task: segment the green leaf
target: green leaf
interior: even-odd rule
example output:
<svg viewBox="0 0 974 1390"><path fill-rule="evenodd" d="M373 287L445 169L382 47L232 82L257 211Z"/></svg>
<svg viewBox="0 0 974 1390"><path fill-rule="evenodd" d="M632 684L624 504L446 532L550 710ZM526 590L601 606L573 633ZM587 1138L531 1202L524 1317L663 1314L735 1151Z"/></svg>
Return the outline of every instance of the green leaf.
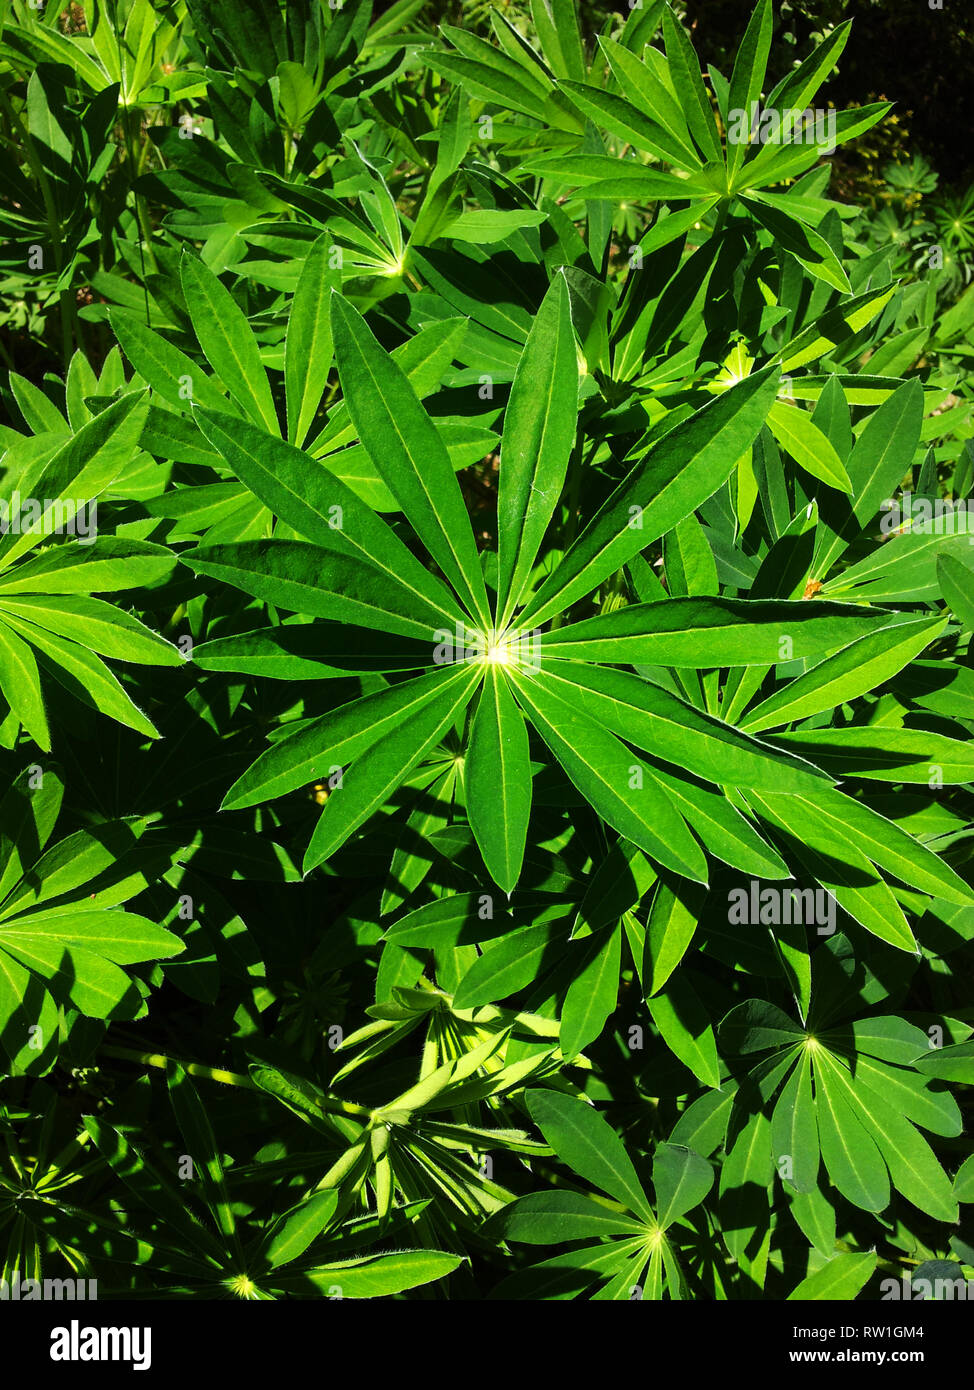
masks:
<svg viewBox="0 0 974 1390"><path fill-rule="evenodd" d="M81 506L100 495L122 472L135 456L148 408L145 391L128 393L81 428L67 442L59 444L50 460L43 464L25 487L25 479L20 479L20 490L44 504L36 525L24 525L23 530L7 529L0 540L0 569L5 570L23 553L32 548L53 524L65 526L75 518Z"/></svg>
<svg viewBox="0 0 974 1390"><path fill-rule="evenodd" d="M532 21L539 38L542 51L551 63L557 77L584 80L586 71L585 58L574 0L531 0L530 5Z"/></svg>
<svg viewBox="0 0 974 1390"><path fill-rule="evenodd" d="M834 776L874 779L931 785L974 782L974 759L967 741L917 728L889 728L874 726L814 730L806 729L775 735L775 742L814 760L826 768L836 768Z"/></svg>
<svg viewBox="0 0 974 1390"><path fill-rule="evenodd" d="M653 1185L656 1197L657 1219L660 1229L664 1230L703 1201L713 1185L714 1173L708 1161L690 1148L670 1143L656 1145L653 1166Z"/></svg>
<svg viewBox="0 0 974 1390"><path fill-rule="evenodd" d="M546 922L509 933L486 948L465 974L454 996L454 1007L464 1010L502 1000L533 982L541 972L539 963L551 954L552 941L565 929L558 923Z"/></svg>
<svg viewBox="0 0 974 1390"><path fill-rule="evenodd" d="M445 673L438 671L398 683L352 701L325 715L311 720L278 740L231 786L222 803L222 809L237 809L280 796L348 764L386 735L392 733L438 696L445 687L463 677L463 671L452 670Z"/></svg>
<svg viewBox="0 0 974 1390"><path fill-rule="evenodd" d="M280 432L276 411L257 342L244 313L214 274L199 259L185 252L179 265L183 290L200 346L207 359L241 407L254 422L276 434Z"/></svg>
<svg viewBox="0 0 974 1390"><path fill-rule="evenodd" d="M695 840L663 788L644 764L598 722L579 711L576 703L560 697L550 680L529 679L512 672L512 679L519 702L576 787L610 825L642 848L648 855L687 877L703 883L706 879L706 862Z"/></svg>
<svg viewBox="0 0 974 1390"><path fill-rule="evenodd" d="M914 1065L926 1075L969 1085L974 1084L974 1044L966 1042L925 1052L916 1058Z"/></svg>
<svg viewBox="0 0 974 1390"><path fill-rule="evenodd" d="M573 706L577 711L651 754L706 779L718 775L724 784L781 791L814 790L822 776L809 764L779 757L776 750L689 705L665 689L631 673L612 668L553 662L546 663L541 674L532 682L532 690L540 688Z"/></svg>
<svg viewBox="0 0 974 1390"><path fill-rule="evenodd" d="M653 900L649 918L645 942L645 953L642 967L646 997L654 995L663 987L688 950L699 921L701 898L689 883L661 881Z"/></svg>
<svg viewBox="0 0 974 1390"><path fill-rule="evenodd" d="M798 1193L807 1193L816 1188L819 1165L819 1144L812 1088L810 1053L806 1051L781 1091L772 1116L771 1139L775 1165L783 1179ZM782 1168L782 1159L787 1159L787 1168Z"/></svg>
<svg viewBox="0 0 974 1390"><path fill-rule="evenodd" d="M812 1274L802 1280L788 1296L788 1301L853 1301L875 1271L878 1257L875 1251L863 1253L849 1253L836 1255Z"/></svg>
<svg viewBox="0 0 974 1390"><path fill-rule="evenodd" d="M775 807L781 817L794 819L796 814L806 823L817 822L831 836L835 847L848 843L878 865L919 890L955 903L970 904L974 901L974 891L932 850L893 821L886 818L866 804L836 789L824 786L807 795L802 792L786 803L775 794L768 794L767 801Z"/></svg>
<svg viewBox="0 0 974 1390"><path fill-rule="evenodd" d="M226 410L227 400L213 380L204 373L196 362L142 322L137 313L121 308L112 308L109 312L109 322L121 347L132 366L160 397L179 411L185 411L192 401L219 410Z"/></svg>
<svg viewBox="0 0 974 1390"><path fill-rule="evenodd" d="M323 1295L334 1298L336 1289L342 1299L384 1298L445 1278L462 1263L462 1255L435 1250L401 1250L316 1267L297 1274L294 1292L301 1293L309 1280L320 1288Z"/></svg>
<svg viewBox="0 0 974 1390"><path fill-rule="evenodd" d="M315 1193L278 1218L268 1232L257 1253L257 1258L265 1262L269 1268L276 1269L298 1258L329 1224L335 1214L339 1195L337 1189L326 1189Z"/></svg>
<svg viewBox="0 0 974 1390"><path fill-rule="evenodd" d="M849 1099L856 1105L858 1115L873 1138L889 1170L890 1177L896 1189L934 1220L952 1223L958 1221L958 1208L948 1179L928 1143L909 1121L891 1107L882 1089L874 1091L859 1074L850 1079L830 1057L827 1064L845 1088Z"/></svg>
<svg viewBox="0 0 974 1390"><path fill-rule="evenodd" d="M0 688L13 713L41 749L48 753L51 748L51 737L41 689L41 684L36 660L30 648L11 627L0 621Z"/></svg>
<svg viewBox="0 0 974 1390"><path fill-rule="evenodd" d="M761 999L751 999L731 1009L720 1024L720 1035L722 1044L733 1051L744 1054L775 1048L793 1047L803 1042L806 1036L803 1030L787 1015L776 1006Z"/></svg>
<svg viewBox="0 0 974 1390"><path fill-rule="evenodd" d="M937 558L937 578L944 598L963 626L964 630L974 631L974 570L958 557L941 553Z"/></svg>
<svg viewBox="0 0 974 1390"><path fill-rule="evenodd" d="M771 234L775 245L794 256L811 275L844 294L851 294L851 285L842 264L824 237L791 213L786 197L773 200L768 196L741 196L741 201L749 210L757 222ZM785 176L776 169L775 173L779 179Z"/></svg>
<svg viewBox="0 0 974 1390"><path fill-rule="evenodd" d="M561 1160L582 1177L622 1203L627 1209L648 1221L653 1221L653 1214L631 1160L615 1132L601 1115L588 1103L550 1090L530 1090L525 1097L529 1113Z"/></svg>
<svg viewBox="0 0 974 1390"><path fill-rule="evenodd" d="M848 474L852 484L851 515L828 508L825 515L827 524L820 529L813 561L813 575L824 578L834 562L890 499L910 468L920 437L923 415L923 390L918 380L910 380L899 387L869 417L848 458ZM867 303L866 311L879 306Z"/></svg>
<svg viewBox="0 0 974 1390"><path fill-rule="evenodd" d="M63 943L69 946L80 946L117 964L131 964L175 956L186 948L173 933L133 913L107 910L75 910L68 912L33 912L22 916L6 917L0 926L0 938L15 947L20 941Z"/></svg>
<svg viewBox="0 0 974 1390"><path fill-rule="evenodd" d="M599 35L599 41L621 90L631 102L665 129L679 147L682 155L678 165L683 168L695 168L700 162L693 148L685 118L677 100L666 84L650 67L646 60L642 61L619 42Z"/></svg>
<svg viewBox="0 0 974 1390"><path fill-rule="evenodd" d="M708 790L686 776L675 777L656 768L656 774L676 806L707 851L725 863L746 873L772 879L790 877L790 872L781 857L722 792Z"/></svg>
<svg viewBox="0 0 974 1390"><path fill-rule="evenodd" d="M343 775L341 786L331 792L316 826L304 858L304 873L326 860L366 821L381 807L410 771L443 735L469 700L481 673L475 669L460 671L440 679L413 711L399 721L397 728L374 741L358 757Z"/></svg>
<svg viewBox="0 0 974 1390"><path fill-rule="evenodd" d="M583 1195L567 1191L531 1193L512 1203L496 1219L505 1239L524 1243L541 1245L561 1243L567 1241L639 1234L639 1224Z"/></svg>
<svg viewBox="0 0 974 1390"><path fill-rule="evenodd" d="M312 245L304 262L291 305L285 342L284 369L288 441L299 447L305 442L322 397L332 363L333 351L330 311L331 291L340 288L341 272L332 266L334 243L325 232Z"/></svg>
<svg viewBox="0 0 974 1390"><path fill-rule="evenodd" d="M578 370L567 283L563 274L557 276L547 293L530 332L516 372L504 418L498 490L498 578L497 609L499 629L503 630L519 601L560 496L575 435L577 407Z"/></svg>
<svg viewBox="0 0 974 1390"><path fill-rule="evenodd" d="M791 681L748 713L741 721L741 727L754 733L836 708L849 701L855 700L882 685L916 658L944 630L943 618L922 618L882 629L853 641Z"/></svg>
<svg viewBox="0 0 974 1390"><path fill-rule="evenodd" d="M969 1203L974 1201L974 1155L970 1155L962 1164L955 1176L953 1186L954 1195L959 1202Z"/></svg>
<svg viewBox="0 0 974 1390"><path fill-rule="evenodd" d="M618 926L603 930L584 942L587 960L568 988L562 1008L559 1041L564 1057L575 1057L601 1034L608 1018L616 1008L620 984L622 929Z"/></svg>
<svg viewBox="0 0 974 1390"><path fill-rule="evenodd" d="M105 536L90 544L80 541L59 544L10 569L0 571L0 591L5 599L10 595L25 593L59 594L107 592L116 592L152 584L166 576L174 568L175 558L165 547L148 542Z"/></svg>
<svg viewBox="0 0 974 1390"><path fill-rule="evenodd" d="M401 369L384 352L359 314L337 294L332 296L332 318L336 355L346 402L354 425L378 472L400 503L409 522L477 620L489 629L489 605L473 534L457 481L443 442Z"/></svg>
<svg viewBox="0 0 974 1390"><path fill-rule="evenodd" d="M521 626L538 625L584 596L714 494L731 473L737 461L753 441L765 419L777 389L778 371L772 366L730 388L665 434L620 484L527 605L519 620Z"/></svg>
<svg viewBox="0 0 974 1390"><path fill-rule="evenodd" d="M236 544L199 547L183 554L182 561L199 573L215 577L273 605L295 612L428 642L431 655L439 632L453 633L440 627L444 614L423 595L363 558L338 531L329 536L323 533L318 544L279 539L244 541ZM388 646L388 641L375 642L375 651Z"/></svg>
<svg viewBox="0 0 974 1390"><path fill-rule="evenodd" d="M706 1008L687 976L682 971L669 977L665 991L647 1000L647 1006L654 1022L667 1046L693 1073L703 1085L715 1088L720 1087L720 1072L713 1029Z"/></svg>
<svg viewBox="0 0 974 1390"><path fill-rule="evenodd" d="M886 1166L875 1142L844 1098L839 1068L826 1056L816 1051L815 1068L815 1098L822 1157L831 1180L847 1200L865 1211L881 1212L889 1205L889 1181Z"/></svg>
<svg viewBox="0 0 974 1390"><path fill-rule="evenodd" d="M630 605L541 634L539 640L542 656L610 664L657 665L702 669L727 666L774 665L782 659L782 637L788 637L792 659L814 659L869 633L889 620L886 613L856 605L706 597L683 597Z"/></svg>
<svg viewBox="0 0 974 1390"><path fill-rule="evenodd" d="M8 606L4 613L6 625L14 629L40 652L42 666L76 698L118 722L151 738L159 738L160 734L154 725L133 702L107 666L92 652L74 642L62 638L14 615Z"/></svg>
<svg viewBox="0 0 974 1390"><path fill-rule="evenodd" d="M582 114L597 125L601 126L623 141L652 155L657 159L684 167L687 161L686 147L673 138L666 129L622 97L579 82L564 81L559 84L559 90L565 92Z"/></svg>
<svg viewBox="0 0 974 1390"><path fill-rule="evenodd" d="M8 596L4 592L0 598L0 614L7 612L55 634L72 639L97 654L129 662L165 666L181 666L184 660L178 649L117 606L94 598L82 596Z"/></svg>
<svg viewBox="0 0 974 1390"><path fill-rule="evenodd" d="M687 124L705 160L723 163L723 152L715 120L702 78L699 62L689 39L668 5L663 12L663 26L665 49L674 88L680 101Z"/></svg>
<svg viewBox="0 0 974 1390"><path fill-rule="evenodd" d="M495 664L487 668L479 703L473 721L464 766L467 814L491 878L506 892L510 892L518 880L524 855L532 797L530 759L527 733L522 716L511 694L509 684Z"/></svg>
<svg viewBox="0 0 974 1390"><path fill-rule="evenodd" d="M829 440L816 426L808 413L799 406L788 405L777 400L771 407L768 416L768 425L779 444L804 470L830 487L853 493L853 485L838 455Z"/></svg>
<svg viewBox="0 0 974 1390"><path fill-rule="evenodd" d="M11 939L2 936L4 949L18 961L43 978L60 1003L69 1002L81 1013L90 1018L107 1019L117 1015L131 1017L136 1012L134 1001L139 998L128 975L121 969L101 956L76 945L66 946L56 940L21 935Z"/></svg>
<svg viewBox="0 0 974 1390"><path fill-rule="evenodd" d="M521 73L517 78L488 64L454 54L425 49L421 53L422 61L478 99L537 118L543 122L546 118L546 104L534 86L523 80Z"/></svg>
<svg viewBox="0 0 974 1390"><path fill-rule="evenodd" d="M439 613L439 621L454 625L462 613L449 591L439 584L380 517L336 477L293 446L227 415L198 411L201 428L248 488L276 515L306 539L329 548L336 547L385 575L392 593L407 587L411 592L411 600Z"/></svg>
<svg viewBox="0 0 974 1390"><path fill-rule="evenodd" d="M94 1115L85 1115L82 1124L115 1174L134 1195L162 1220L164 1227L177 1234L185 1244L187 1251L197 1256L205 1269L220 1268L225 1257L222 1247L209 1230L191 1216L182 1193L151 1165L137 1147L133 1145L115 1128Z"/></svg>
<svg viewBox="0 0 974 1390"><path fill-rule="evenodd" d="M239 1251L235 1220L224 1176L223 1165L210 1119L190 1078L180 1065L170 1061L167 1067L167 1084L174 1113L194 1166L202 1181L208 1204L222 1236L233 1243Z"/></svg>
<svg viewBox="0 0 974 1390"><path fill-rule="evenodd" d="M772 35L773 17L770 0L761 0L754 10L734 61L728 97L728 113L737 110L747 112L749 121L753 102L760 98L767 67ZM731 177L740 167L748 151L748 144L741 142L728 145L727 161Z"/></svg>

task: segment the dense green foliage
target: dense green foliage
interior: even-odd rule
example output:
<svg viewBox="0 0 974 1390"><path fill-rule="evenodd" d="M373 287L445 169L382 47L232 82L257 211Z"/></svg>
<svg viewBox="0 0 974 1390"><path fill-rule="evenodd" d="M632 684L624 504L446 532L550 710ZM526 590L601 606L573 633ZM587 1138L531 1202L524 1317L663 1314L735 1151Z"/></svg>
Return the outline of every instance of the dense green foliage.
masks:
<svg viewBox="0 0 974 1390"><path fill-rule="evenodd" d="M97 1277L103 1297L634 1299L876 1299L891 1278L974 1275L974 1164L967 1139L973 1100L974 588L971 199L943 192L923 159L889 168L886 198L831 199L831 155L883 123L889 102L829 108L827 80L850 34L838 13L801 53L778 54L771 0L760 0L722 71L663 0L597 21L567 0L471 9L461 23L433 23L413 0L374 16L367 1L87 0L60 13L9 0L0 37L4 393L0 578L0 1026L2 1278Z"/></svg>

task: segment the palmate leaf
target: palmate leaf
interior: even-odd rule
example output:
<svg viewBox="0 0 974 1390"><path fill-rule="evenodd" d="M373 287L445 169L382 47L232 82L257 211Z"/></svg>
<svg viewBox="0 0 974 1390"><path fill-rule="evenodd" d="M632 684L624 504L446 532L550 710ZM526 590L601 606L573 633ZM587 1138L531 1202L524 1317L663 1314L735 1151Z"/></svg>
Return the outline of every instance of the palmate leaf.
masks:
<svg viewBox="0 0 974 1390"><path fill-rule="evenodd" d="M0 955L6 955L6 979L17 979L25 969L33 979L23 976L27 993L18 998L38 998L38 984L60 1003L68 1004L92 1018L135 1017L142 1002L123 966L174 957L185 948L173 933L140 916L90 903L95 894L79 894L79 886L87 887L97 870L100 845L86 845L94 854L81 850L80 836L59 842L33 863L19 884L15 884L0 907ZM73 890L71 901L57 902L58 896ZM138 889L119 893L123 899Z"/></svg>
<svg viewBox="0 0 974 1390"><path fill-rule="evenodd" d="M878 640L891 615L859 605L725 599L707 593L633 605L540 635L537 672L488 627L484 645L449 691L438 676L399 683L280 739L234 787L224 804L237 807L286 793L330 769L344 768L342 783L330 796L306 855L305 872L332 855L386 800L480 689L465 747L466 812L489 872L506 892L518 882L532 798L528 743L521 710L573 782L606 822L681 877L706 882L704 850L746 872L782 878L790 871L776 849L721 792L722 785L780 798L830 787L818 767L695 709L659 685L600 663L704 667L777 664L787 637L788 657L831 662L836 649ZM273 540L192 551L188 563L282 607L386 634L344 655L312 629L280 629L222 641L220 669L250 669L284 678L314 674L317 656L336 652L318 671L423 669L423 647L464 620L463 609L384 522L299 450L251 425L213 411L197 410L198 421L234 471L280 520ZM561 488L574 430L576 365L566 285L556 279L529 336L509 401L501 459L501 506L508 495L512 526L501 525L499 623L540 623L581 597L661 534L673 569L672 536L688 535L689 519L755 436L775 399L777 368L746 377L661 437L521 610L516 609ZM481 570L457 494L441 494L442 454L423 452L437 433L404 375L336 295L332 307L339 364L349 395L348 429L357 429L376 465L475 621ZM914 942L900 911L861 851L851 851L851 879L834 885L840 902L872 931L887 913L886 938L905 946ZM569 1015L580 1009L576 1043L609 1001L608 982L591 1009L579 987L569 999ZM505 550L507 535L520 535L519 550ZM770 824L789 823L784 803ZM364 380L383 383L381 391L358 389ZM514 492L506 493L507 469L514 467ZM312 542L285 539L289 527Z"/></svg>
<svg viewBox="0 0 974 1390"><path fill-rule="evenodd" d="M720 1025L721 1042L738 1053L775 1049L781 1065L774 1089L791 1073L775 1104L770 1125L776 1164L785 1155L790 1161L782 1177L799 1192L814 1193L819 1148L830 1179L850 1202L868 1212L884 1212L890 1201L890 1182L906 1198L943 1221L956 1220L956 1203L947 1177L929 1145L914 1127L919 1124L937 1134L954 1135L962 1120L947 1098L930 1089L922 1073L911 1064L913 1029L901 1019L868 1018L854 1024L806 1034L774 1006L753 1000L732 1010Z"/></svg>

